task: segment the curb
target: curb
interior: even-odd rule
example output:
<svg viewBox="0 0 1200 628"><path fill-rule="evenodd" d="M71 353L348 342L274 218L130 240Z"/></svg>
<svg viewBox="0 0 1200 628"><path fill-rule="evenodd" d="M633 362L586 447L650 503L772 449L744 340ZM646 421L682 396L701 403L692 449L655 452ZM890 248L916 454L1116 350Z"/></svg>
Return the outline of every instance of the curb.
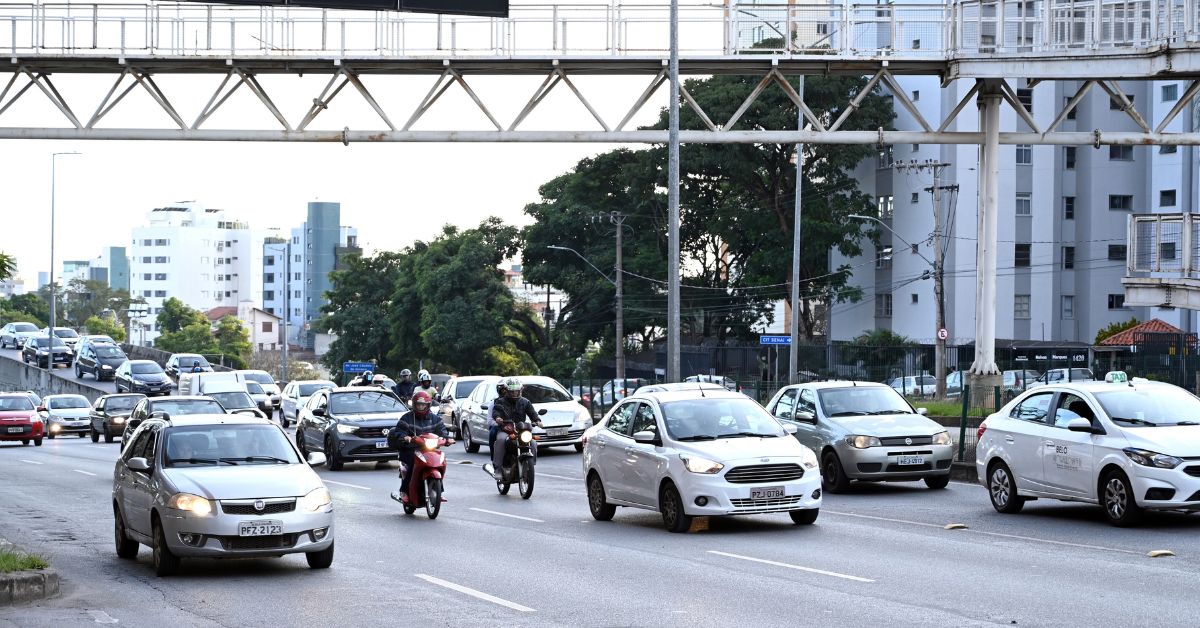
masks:
<svg viewBox="0 0 1200 628"><path fill-rule="evenodd" d="M49 569L38 571L24 571L0 574L0 606L5 606L30 602L57 596L60 591L59 575L55 570Z"/></svg>
<svg viewBox="0 0 1200 628"><path fill-rule="evenodd" d="M978 473L975 463L971 462L954 462L951 467L951 478L953 481L978 484Z"/></svg>

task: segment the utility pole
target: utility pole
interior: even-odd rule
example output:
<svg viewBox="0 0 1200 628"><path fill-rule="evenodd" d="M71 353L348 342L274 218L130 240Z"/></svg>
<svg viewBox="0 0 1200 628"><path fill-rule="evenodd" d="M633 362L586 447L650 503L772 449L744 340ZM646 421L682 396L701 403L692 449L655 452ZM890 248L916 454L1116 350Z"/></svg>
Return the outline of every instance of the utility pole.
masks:
<svg viewBox="0 0 1200 628"><path fill-rule="evenodd" d="M945 398L946 390L946 338L949 332L944 332L945 328L944 257L941 191L941 175L945 168L950 167L949 163L930 160L922 162L897 163L896 167L910 173L928 170L933 174L932 186L924 189L931 192L933 200L934 228L932 238L934 253L932 268L934 283L936 313L935 346L935 372L936 382L935 397L939 399Z"/></svg>
<svg viewBox="0 0 1200 628"><path fill-rule="evenodd" d="M670 52L668 67L670 85L668 139L668 250L668 277L667 356L665 374L665 382L678 382L682 380L681 369L680 239L680 225L679 190L680 182L679 145L679 107L680 95L678 25L679 5L678 0L670 0L670 28L669 32Z"/></svg>
<svg viewBox="0 0 1200 628"><path fill-rule="evenodd" d="M804 159L803 144L797 144L795 148L795 161L796 169L794 209L793 242L791 277L792 281L790 299L791 305L791 317L789 325L790 342L788 362L788 382L794 384L799 383L799 377L800 311L800 283L802 244L801 238L802 224L802 188ZM797 93L803 98L804 90L804 77L800 76ZM803 110L798 108L798 129L803 128Z"/></svg>
<svg viewBox="0 0 1200 628"><path fill-rule="evenodd" d="M607 220L616 227L615 262L614 266L615 276L613 282L615 289L615 345L614 349L615 379L624 380L626 376L625 341L623 318L623 230L628 216L622 213L615 212L603 213L593 217L593 222Z"/></svg>

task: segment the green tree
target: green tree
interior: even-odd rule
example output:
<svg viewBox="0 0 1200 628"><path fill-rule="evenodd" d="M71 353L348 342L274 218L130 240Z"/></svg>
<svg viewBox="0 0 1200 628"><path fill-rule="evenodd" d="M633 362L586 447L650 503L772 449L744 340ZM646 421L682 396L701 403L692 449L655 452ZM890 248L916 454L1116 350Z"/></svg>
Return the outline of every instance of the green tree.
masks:
<svg viewBox="0 0 1200 628"><path fill-rule="evenodd" d="M92 316L86 320L84 326L89 334L95 334L106 335L119 342L123 342L126 337L125 329L108 318L103 318L99 316Z"/></svg>
<svg viewBox="0 0 1200 628"><path fill-rule="evenodd" d="M211 354L221 353L209 322L192 322L181 329L162 333L155 341L155 348L172 353L188 353Z"/></svg>
<svg viewBox="0 0 1200 628"><path fill-rule="evenodd" d="M110 314L122 325L129 323L127 314L130 304L135 301L126 290L114 290L104 281L74 279L68 282L63 294L62 323L77 329L83 328L89 318Z"/></svg>
<svg viewBox="0 0 1200 628"><path fill-rule="evenodd" d="M49 318L49 307L48 302L43 297L36 293L27 293L22 295L15 295L9 298L4 308L16 312L23 312L37 321L44 327Z"/></svg>
<svg viewBox="0 0 1200 628"><path fill-rule="evenodd" d="M209 325L207 317L201 312L188 306L177 298L171 297L164 301L162 309L157 315L156 322L159 330L165 333L171 333L180 331L187 327L198 324Z"/></svg>
<svg viewBox="0 0 1200 628"><path fill-rule="evenodd" d="M0 281L8 280L14 277L17 269L15 257L0 251Z"/></svg>
<svg viewBox="0 0 1200 628"><path fill-rule="evenodd" d="M226 315L219 320L213 331L219 351L227 357L236 357L237 368L245 368L252 351L252 345L249 339L249 334L242 321L232 315Z"/></svg>
<svg viewBox="0 0 1200 628"><path fill-rule="evenodd" d="M46 326L46 321L34 317L23 311L6 309L7 303L0 302L0 321L9 322L28 322L40 327Z"/></svg>
<svg viewBox="0 0 1200 628"><path fill-rule="evenodd" d="M1107 338L1121 332L1134 327L1140 324L1136 317L1132 317L1129 321L1115 322L1098 330L1094 340L1094 344L1098 345Z"/></svg>
<svg viewBox="0 0 1200 628"><path fill-rule="evenodd" d="M401 303L393 304L392 300L400 278L411 276L411 264L402 253L382 252L371 258L352 256L344 260L344 269L330 273L331 289L326 295L328 302L322 309L323 317L318 321L319 329L330 331L337 336L322 360L331 373L338 373L344 361L375 361L379 369L391 372L400 370L396 366L399 362L389 356L394 348L393 324L390 317L398 309L408 304L409 295L402 295ZM399 340L410 341L414 335L419 336L419 317Z"/></svg>

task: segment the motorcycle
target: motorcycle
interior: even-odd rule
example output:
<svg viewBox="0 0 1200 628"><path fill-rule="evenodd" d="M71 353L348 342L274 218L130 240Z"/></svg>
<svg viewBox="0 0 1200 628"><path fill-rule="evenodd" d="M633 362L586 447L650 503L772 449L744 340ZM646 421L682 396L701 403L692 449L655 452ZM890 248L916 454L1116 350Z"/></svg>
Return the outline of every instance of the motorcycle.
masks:
<svg viewBox="0 0 1200 628"><path fill-rule="evenodd" d="M535 482L536 442L545 432L539 428L534 428L528 421L514 424L506 423L504 429L508 435L507 449L500 473L501 477L496 482L498 492L502 495L507 495L513 482L518 484L519 492L523 499L528 499L532 496ZM490 462L482 466L489 475L494 475L494 467Z"/></svg>
<svg viewBox="0 0 1200 628"><path fill-rule="evenodd" d="M402 501L398 493L393 493L391 497L402 504L405 514L412 515L418 508L425 507L429 519L436 519L440 511L441 505L445 500L443 496L443 480L447 465L445 455L441 450L442 446L449 444L448 440L431 433L427 433L414 438L421 448L416 452L408 488L408 503ZM407 470L401 463L401 475Z"/></svg>

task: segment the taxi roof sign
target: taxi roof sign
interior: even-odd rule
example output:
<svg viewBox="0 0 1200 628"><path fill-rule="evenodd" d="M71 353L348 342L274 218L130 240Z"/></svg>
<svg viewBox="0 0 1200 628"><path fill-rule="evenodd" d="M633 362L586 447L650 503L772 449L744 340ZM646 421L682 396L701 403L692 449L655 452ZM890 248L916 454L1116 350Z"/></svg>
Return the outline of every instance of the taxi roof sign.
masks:
<svg viewBox="0 0 1200 628"><path fill-rule="evenodd" d="M1123 371L1111 371L1106 374L1104 381L1108 383L1128 383L1128 375Z"/></svg>

